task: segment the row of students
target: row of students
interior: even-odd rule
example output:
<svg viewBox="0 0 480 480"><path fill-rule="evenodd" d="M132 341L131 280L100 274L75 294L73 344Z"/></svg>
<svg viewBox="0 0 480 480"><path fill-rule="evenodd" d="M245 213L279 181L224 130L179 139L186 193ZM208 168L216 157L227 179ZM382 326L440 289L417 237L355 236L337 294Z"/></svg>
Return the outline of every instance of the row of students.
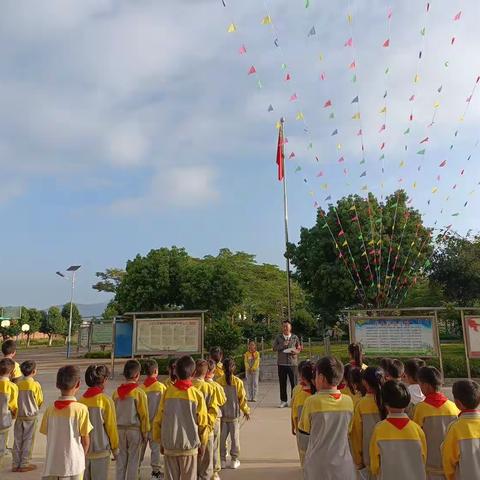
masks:
<svg viewBox="0 0 480 480"><path fill-rule="evenodd" d="M324 479L364 478L399 479L410 478L449 479L475 479L480 469L480 387L477 383L466 380L455 383L453 388L454 404L441 393L441 375L436 368L423 365L423 361L416 359L406 362L405 373L402 362L385 359L382 363L388 373L379 367L360 368L349 364L344 368L335 357L324 357L315 366L310 362L302 362L299 367L300 383L295 389L292 407L292 431L296 435L300 458L307 479L317 478L320 470ZM401 377L407 378L405 383L400 382ZM357 380L360 373L361 383Z"/></svg>

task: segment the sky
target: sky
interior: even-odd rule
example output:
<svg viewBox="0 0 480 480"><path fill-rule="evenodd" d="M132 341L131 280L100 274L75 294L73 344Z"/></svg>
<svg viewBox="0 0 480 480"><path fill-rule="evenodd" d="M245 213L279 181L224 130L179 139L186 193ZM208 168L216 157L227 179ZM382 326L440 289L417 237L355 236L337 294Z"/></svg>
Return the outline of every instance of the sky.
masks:
<svg viewBox="0 0 480 480"><path fill-rule="evenodd" d="M69 284L54 273L80 263L75 300L81 303L103 302L109 297L91 289L97 271L124 266L127 260L161 246L184 246L194 257L215 254L223 247L255 253L258 261L283 265L283 220L281 183L277 181L275 160L278 118L285 117L290 236L296 242L301 228L314 225L317 205L325 207L347 193L365 194L367 188L382 198L402 186L409 192L413 206L421 211L427 225L442 228L447 224L460 233L478 229L479 148L480 91L473 91L480 68L478 52L480 3L475 0L434 0L427 13L425 1L350 0L334 2L315 0L224 0L151 0L43 0L23 2L4 0L0 22L0 144L2 239L0 305L48 306L68 300Z"/></svg>

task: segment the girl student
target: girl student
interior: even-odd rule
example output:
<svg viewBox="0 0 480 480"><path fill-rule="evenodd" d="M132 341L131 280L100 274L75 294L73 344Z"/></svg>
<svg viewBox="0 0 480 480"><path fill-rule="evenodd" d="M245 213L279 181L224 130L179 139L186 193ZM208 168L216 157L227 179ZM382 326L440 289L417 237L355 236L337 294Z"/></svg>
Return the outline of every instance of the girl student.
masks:
<svg viewBox="0 0 480 480"><path fill-rule="evenodd" d="M236 368L235 361L231 358L226 358L223 363L224 375L220 377L217 381L223 388L226 396L226 401L221 407L222 414L221 423L220 454L221 460L221 469L227 468L227 440L229 436L231 443L230 453L231 461L230 468L237 469L241 466L238 458L240 453L240 417L242 411L247 421L250 417L250 409L247 402L246 394L243 382L235 374Z"/></svg>
<svg viewBox="0 0 480 480"><path fill-rule="evenodd" d="M86 456L86 467L84 475L84 480L100 480L107 479L111 453L116 458L119 446L119 437L117 427L116 414L114 404L112 398L104 393L106 383L110 375L110 371L106 365L90 365L85 372L85 382L89 388L85 392L79 401L88 408L90 420L93 426L93 430L90 434L90 448Z"/></svg>
<svg viewBox="0 0 480 480"><path fill-rule="evenodd" d="M299 421L305 401L307 398L316 393L315 378L315 366L311 361L302 362L302 364L299 369L299 373L300 383L292 402L291 418L292 424L292 434L296 436L297 444L301 466L303 467L304 459L308 444L309 436L299 431L298 426Z"/></svg>
<svg viewBox="0 0 480 480"><path fill-rule="evenodd" d="M360 368L361 370L365 370L368 366L364 363L363 358L362 347L360 343L350 343L348 347L348 351L350 359L350 364L354 367Z"/></svg>
<svg viewBox="0 0 480 480"><path fill-rule="evenodd" d="M258 388L260 368L260 353L257 351L256 342L252 340L248 344L248 349L244 356L244 360L246 380L247 388L248 400L251 402L256 402Z"/></svg>
<svg viewBox="0 0 480 480"><path fill-rule="evenodd" d="M342 383L338 387L342 394L350 396L352 399L354 406L355 407L361 398L365 396L366 392L366 389L363 383L362 375L362 371L359 367L354 367L349 363L344 366L344 377Z"/></svg>
<svg viewBox="0 0 480 480"><path fill-rule="evenodd" d="M370 465L369 452L370 441L375 425L381 420L386 418L386 409L383 403L381 391L382 387L385 382L385 376L383 370L377 367L368 367L362 373L363 384L366 390L366 395L358 401L354 413L350 437L353 457L356 465L360 472L360 477L364 479L372 478L369 469Z"/></svg>

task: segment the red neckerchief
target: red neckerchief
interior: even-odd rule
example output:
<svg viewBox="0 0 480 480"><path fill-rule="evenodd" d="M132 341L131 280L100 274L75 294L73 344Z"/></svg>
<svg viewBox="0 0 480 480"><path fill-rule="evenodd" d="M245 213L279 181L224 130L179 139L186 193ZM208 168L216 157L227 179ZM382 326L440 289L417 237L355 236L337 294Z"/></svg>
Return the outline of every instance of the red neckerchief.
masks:
<svg viewBox="0 0 480 480"><path fill-rule="evenodd" d="M424 402L436 408L440 408L443 405L448 401L448 399L443 393L439 392L434 392L436 393L431 393L427 394L425 399Z"/></svg>
<svg viewBox="0 0 480 480"><path fill-rule="evenodd" d="M61 410L65 408L72 403L76 402L76 400L58 400L54 402L54 405L56 409Z"/></svg>
<svg viewBox="0 0 480 480"><path fill-rule="evenodd" d="M189 380L177 380L174 384L174 386L180 390L185 391L187 391L191 386L192 388L192 382Z"/></svg>
<svg viewBox="0 0 480 480"><path fill-rule="evenodd" d="M333 399L338 400L342 397L342 393L340 392L336 393L333 393L329 395L333 398Z"/></svg>
<svg viewBox="0 0 480 480"><path fill-rule="evenodd" d="M99 387L89 387L85 392L83 396L85 398L90 398L99 395L99 394L103 393L103 388Z"/></svg>
<svg viewBox="0 0 480 480"><path fill-rule="evenodd" d="M460 416L462 416L464 414L473 413L480 414L480 410L478 409L465 409L467 410L462 410L459 415Z"/></svg>
<svg viewBox="0 0 480 480"><path fill-rule="evenodd" d="M388 416L387 421L401 431L410 421L411 420L407 417L389 417Z"/></svg>
<svg viewBox="0 0 480 480"><path fill-rule="evenodd" d="M121 385L117 388L117 392L120 399L122 400L131 392L136 388L138 387L138 383L127 383Z"/></svg>
<svg viewBox="0 0 480 480"><path fill-rule="evenodd" d="M343 390L346 386L346 384L344 383L342 383L337 386L337 387L339 390Z"/></svg>
<svg viewBox="0 0 480 480"><path fill-rule="evenodd" d="M158 381L158 377L156 376L150 376L146 378L144 382L144 386L148 388L149 387Z"/></svg>

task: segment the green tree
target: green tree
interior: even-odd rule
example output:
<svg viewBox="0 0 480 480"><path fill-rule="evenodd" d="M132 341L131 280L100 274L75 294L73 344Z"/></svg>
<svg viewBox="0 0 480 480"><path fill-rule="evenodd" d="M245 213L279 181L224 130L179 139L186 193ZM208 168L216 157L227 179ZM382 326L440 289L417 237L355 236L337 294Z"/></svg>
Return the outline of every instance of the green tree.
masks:
<svg viewBox="0 0 480 480"><path fill-rule="evenodd" d="M78 309L77 305L73 303L72 306L72 336L77 332L80 325L82 321L82 318ZM61 309L61 314L65 321L66 329L64 335L67 336L68 334L68 329L70 314L70 302L63 306L62 311Z"/></svg>
<svg viewBox="0 0 480 480"><path fill-rule="evenodd" d="M100 292L116 293L117 289L126 273L125 270L116 268L109 268L102 272L96 272L96 276L100 279L97 283L92 286L92 288Z"/></svg>
<svg viewBox="0 0 480 480"><path fill-rule="evenodd" d="M53 341L54 335L65 335L66 330L67 326L59 308L55 306L49 308L47 314L43 317L41 326L39 331L49 336L48 337L49 341L48 345L51 346Z"/></svg>
<svg viewBox="0 0 480 480"><path fill-rule="evenodd" d="M435 245L435 249L429 271L431 280L442 286L445 297L449 300L463 306L470 306L480 299L480 236L470 237L461 237L455 234L439 237Z"/></svg>
<svg viewBox="0 0 480 480"><path fill-rule="evenodd" d="M215 346L221 346L225 356L234 354L235 352L243 342L242 331L236 324L225 319L218 319L207 326L205 338L205 345L207 349L209 349Z"/></svg>
<svg viewBox="0 0 480 480"><path fill-rule="evenodd" d="M329 325L335 322L340 309L351 306L372 307L388 307L400 304L417 276L423 269L432 251L430 230L424 227L419 212L408 206L408 197L404 191L399 190L381 202L370 192L366 199L356 195L341 198L336 205L329 205L328 211L318 210L316 225L309 229L302 228L298 245L289 244L287 254L296 268L295 277L308 294L315 312L321 314Z"/></svg>
<svg viewBox="0 0 480 480"><path fill-rule="evenodd" d="M318 326L317 322L311 313L305 309L302 309L295 312L292 319L292 324L295 334L306 339L315 336L318 332Z"/></svg>
<svg viewBox="0 0 480 480"><path fill-rule="evenodd" d="M104 321L111 321L115 318L114 317L118 315L118 307L115 301L111 300L107 305L103 313L102 314L101 319Z"/></svg>
<svg viewBox="0 0 480 480"><path fill-rule="evenodd" d="M402 303L401 307L433 307L442 305L445 299L441 286L431 281L428 278L424 277L417 280L411 288L406 298Z"/></svg>

